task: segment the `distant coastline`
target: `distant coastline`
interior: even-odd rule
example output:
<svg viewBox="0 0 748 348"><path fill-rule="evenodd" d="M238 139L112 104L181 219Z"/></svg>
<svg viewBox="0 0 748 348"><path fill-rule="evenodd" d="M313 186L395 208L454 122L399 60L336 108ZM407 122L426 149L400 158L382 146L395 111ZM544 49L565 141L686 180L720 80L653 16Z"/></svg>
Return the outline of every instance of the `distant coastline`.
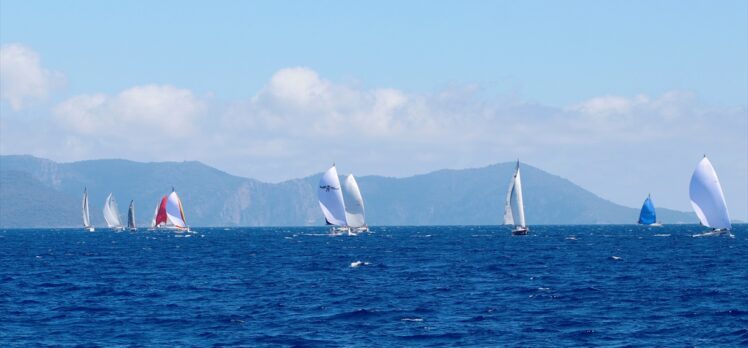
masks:
<svg viewBox="0 0 748 348"><path fill-rule="evenodd" d="M0 227L60 228L81 226L80 206L83 188L87 187L90 195L91 219L95 227L104 224L101 211L106 194L111 193L123 201L135 200L138 209L138 224L143 226L149 222L161 195L173 186L180 192L188 222L192 226L238 227L309 226L324 226L317 202L315 188L319 174L277 183L265 183L254 179L235 176L198 162L156 162L146 163L124 160L93 160L65 163L24 155L0 155L0 205ZM425 174L402 178L363 176L358 180L367 205L367 218L373 226L418 226L501 225L504 184L510 176L515 163L499 163L485 167L456 170L440 170ZM523 170L528 221L533 225L566 225L635 224L639 209L619 205L594 194L568 180L528 165ZM691 213L658 207L658 217L665 224L696 223L698 219Z"/></svg>

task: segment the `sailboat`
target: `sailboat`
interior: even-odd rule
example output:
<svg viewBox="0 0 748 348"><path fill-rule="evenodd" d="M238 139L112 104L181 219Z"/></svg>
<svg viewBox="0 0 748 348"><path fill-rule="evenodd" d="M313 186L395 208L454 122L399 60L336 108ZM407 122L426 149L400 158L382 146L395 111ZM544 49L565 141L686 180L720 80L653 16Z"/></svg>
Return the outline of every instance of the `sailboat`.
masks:
<svg viewBox="0 0 748 348"><path fill-rule="evenodd" d="M95 229L90 222L89 207L89 203L87 191L87 188L84 187L84 193L82 203L82 209L83 225L84 229L88 231L89 232L93 232L96 230Z"/></svg>
<svg viewBox="0 0 748 348"><path fill-rule="evenodd" d="M364 232L369 232L369 228L365 221L365 212L363 199L358 185L352 173L345 177L343 184L343 190L345 206L346 220L349 227L349 233L354 235Z"/></svg>
<svg viewBox="0 0 748 348"><path fill-rule="evenodd" d="M514 225L512 232L513 235L524 235L528 234L529 229L526 224L524 210L519 162L517 161L515 172L510 182L506 197L504 216L504 225Z"/></svg>
<svg viewBox="0 0 748 348"><path fill-rule="evenodd" d="M124 228L121 222L116 201L112 193L107 196L103 210L104 217L108 227L112 229L117 232L123 231Z"/></svg>
<svg viewBox="0 0 748 348"><path fill-rule="evenodd" d="M153 224L153 228L173 230L179 233L184 232L192 232L187 225L181 201L173 187L172 192L168 195L163 197L155 213Z"/></svg>
<svg viewBox="0 0 748 348"><path fill-rule="evenodd" d="M326 224L332 226L330 232L334 235L345 234L351 232L347 222L346 211L343 196L339 179L334 163L323 175L319 182L318 195L318 201L325 218Z"/></svg>
<svg viewBox="0 0 748 348"><path fill-rule="evenodd" d="M660 227L663 225L657 222L655 208L650 195L648 195L643 204L640 213L638 224L646 225L654 227Z"/></svg>
<svg viewBox="0 0 748 348"><path fill-rule="evenodd" d="M704 155L702 159L698 164L691 178L689 189L689 194L692 207L700 221L701 225L711 228L713 230L693 236L708 236L725 234L732 236L730 232L732 226L730 220L722 188L718 178L716 172L708 158Z"/></svg>
<svg viewBox="0 0 748 348"><path fill-rule="evenodd" d="M132 199L128 210L128 229L131 231L136 231L137 229L136 225L135 224L135 219L134 202Z"/></svg>

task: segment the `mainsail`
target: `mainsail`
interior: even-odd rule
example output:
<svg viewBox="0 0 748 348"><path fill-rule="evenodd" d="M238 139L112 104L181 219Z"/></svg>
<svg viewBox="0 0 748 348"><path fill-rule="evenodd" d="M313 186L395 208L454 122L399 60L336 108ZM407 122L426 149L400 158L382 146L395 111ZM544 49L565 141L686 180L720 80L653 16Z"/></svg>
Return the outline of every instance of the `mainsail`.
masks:
<svg viewBox="0 0 748 348"><path fill-rule="evenodd" d="M89 202L88 197L87 190L88 189L84 188L84 193L82 202L82 206L83 226L86 228L90 228L91 226L89 214Z"/></svg>
<svg viewBox="0 0 748 348"><path fill-rule="evenodd" d="M515 172L510 182L506 197L504 217L504 224L509 225L515 225L522 228L526 228L522 191L519 162L517 162Z"/></svg>
<svg viewBox="0 0 748 348"><path fill-rule="evenodd" d="M717 229L731 229L731 224L722 188L714 168L706 156L704 156L697 166L692 176L690 183L689 192L691 204L702 225Z"/></svg>
<svg viewBox="0 0 748 348"><path fill-rule="evenodd" d="M638 223L641 224L646 224L648 225L656 223L656 217L655 208L649 195L644 202L640 212Z"/></svg>
<svg viewBox="0 0 748 348"><path fill-rule="evenodd" d="M343 185L344 201L348 203L345 204L346 220L350 227L361 227L365 225L365 221L364 202L357 183L352 173L350 174L344 179Z"/></svg>
<svg viewBox="0 0 748 348"><path fill-rule="evenodd" d="M166 204L166 215L170 224L180 229L187 228L186 220L184 214L182 204L176 192L173 190L169 195Z"/></svg>
<svg viewBox="0 0 748 348"><path fill-rule="evenodd" d="M135 220L134 201L131 200L128 211L128 228L132 229L136 229Z"/></svg>
<svg viewBox="0 0 748 348"><path fill-rule="evenodd" d="M106 199L103 211L104 217L108 227L111 228L122 228L122 224L119 215L117 204L112 193L110 193Z"/></svg>
<svg viewBox="0 0 748 348"><path fill-rule="evenodd" d="M345 207L343 196L339 179L335 166L334 165L324 173L319 183L318 194L319 204L325 217L327 224L341 226L347 226Z"/></svg>

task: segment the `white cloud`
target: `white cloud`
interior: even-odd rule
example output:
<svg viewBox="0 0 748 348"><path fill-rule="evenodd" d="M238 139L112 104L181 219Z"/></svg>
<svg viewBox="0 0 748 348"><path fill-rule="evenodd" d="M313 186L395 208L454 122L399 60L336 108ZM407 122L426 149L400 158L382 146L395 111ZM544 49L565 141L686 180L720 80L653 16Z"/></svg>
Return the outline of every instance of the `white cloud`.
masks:
<svg viewBox="0 0 748 348"><path fill-rule="evenodd" d="M41 65L38 54L26 46L18 44L8 44L0 47L0 99L8 102L14 111L19 111L31 101L45 99L51 91L64 83L64 78L62 74L44 69Z"/></svg>
<svg viewBox="0 0 748 348"><path fill-rule="evenodd" d="M109 137L126 138L136 138L157 135L172 138L182 138L192 136L196 130L196 122L205 110L205 103L188 90L166 85L146 85L127 89L114 96L108 96L103 94L81 95L70 98L55 107L54 114L64 127L78 134L91 135L95 134Z"/></svg>
<svg viewBox="0 0 748 348"><path fill-rule="evenodd" d="M166 85L136 86L114 95L98 94L79 95L62 102L52 111L55 119L43 133L29 124L23 130L14 123L2 125L14 136L0 139L3 151L31 153L60 160L121 157L136 160L199 160L233 173L275 182L319 172L334 160L345 172L402 176L443 168L473 167L517 158L566 177L613 200L637 205L643 190L654 190L661 205L688 210L688 200L683 195L694 159L704 153L714 154L724 186L743 193L743 197L729 191L745 212L745 163L747 143L746 106L730 108L707 106L693 94L675 91L656 96L643 95L594 97L565 107L554 107L510 97L487 97L475 86L458 87L432 93L414 93L392 88L370 88L327 80L309 68L298 67L279 70L257 94L225 104L195 94L189 90ZM23 137L34 138L33 145Z"/></svg>

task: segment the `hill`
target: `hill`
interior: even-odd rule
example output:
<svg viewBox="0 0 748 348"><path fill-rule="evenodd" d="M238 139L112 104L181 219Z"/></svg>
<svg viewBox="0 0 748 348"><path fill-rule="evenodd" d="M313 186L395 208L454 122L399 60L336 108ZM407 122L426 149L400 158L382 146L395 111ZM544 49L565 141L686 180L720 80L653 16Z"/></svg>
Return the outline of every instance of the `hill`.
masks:
<svg viewBox="0 0 748 348"><path fill-rule="evenodd" d="M88 187L93 224L100 226L104 223L100 209L108 193L112 191L122 207L135 200L139 226L148 225L159 198L175 187L182 199L189 224L195 226L288 226L325 224L316 199L316 187L320 174L278 183L267 183L231 175L198 162L166 162L146 163L123 160L95 160L67 163L59 163L30 156L0 156L0 172L3 172L0 199L3 203L0 226L80 226L80 199L84 187ZM481 168L439 171L403 178L365 176L357 178L365 200L368 222L372 225L447 225L500 224L503 212L503 201L514 163L501 163ZM527 220L531 224L579 224L636 223L638 209L625 207L606 200L562 178L528 165L523 165L522 170ZM695 222L693 214L658 208L658 218L665 223ZM44 202L44 208L49 214L40 217L38 202Z"/></svg>

